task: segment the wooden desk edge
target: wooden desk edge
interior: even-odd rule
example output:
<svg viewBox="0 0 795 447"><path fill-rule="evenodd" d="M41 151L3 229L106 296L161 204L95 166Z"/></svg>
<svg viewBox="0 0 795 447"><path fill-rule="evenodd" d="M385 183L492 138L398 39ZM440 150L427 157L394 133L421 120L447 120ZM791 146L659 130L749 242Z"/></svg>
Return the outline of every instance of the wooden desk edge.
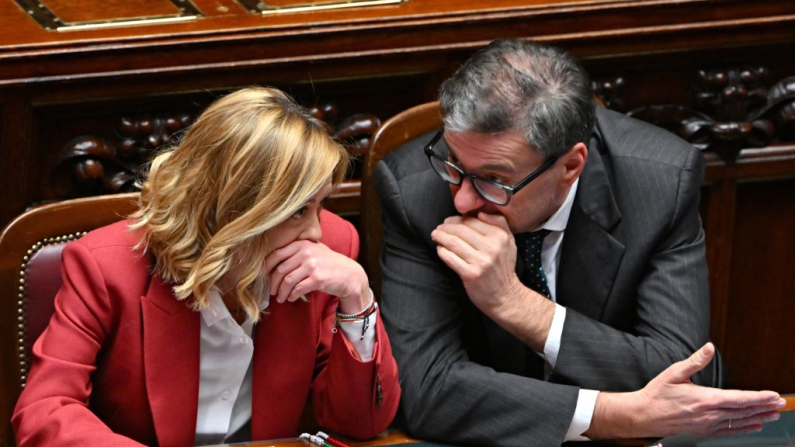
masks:
<svg viewBox="0 0 795 447"><path fill-rule="evenodd" d="M783 395L783 396L787 403L786 406L780 411L795 411L795 394L790 394L786 395Z"/></svg>
<svg viewBox="0 0 795 447"><path fill-rule="evenodd" d="M386 432L373 439L365 441L354 441L348 438L341 438L346 444L352 447L377 446L416 443L421 441L410 437L404 432L400 430L387 430ZM283 439L285 440L264 441L247 443L242 445L253 447L297 447L301 446L305 447L309 445L297 439ZM627 446L638 446L646 444L646 440L627 439L625 440L610 441L610 445ZM788 404L780 411L795 411L795 394L782 395Z"/></svg>
<svg viewBox="0 0 795 447"><path fill-rule="evenodd" d="M342 442L351 447L378 446L386 445L407 444L420 442L421 441L407 436L402 430L388 430L375 438L364 441L355 441L349 438L343 437L338 437ZM311 445L295 438L276 440L266 441L258 441L240 444L241 446L252 447L297 447L301 446L305 447ZM237 445L231 444L230 447Z"/></svg>

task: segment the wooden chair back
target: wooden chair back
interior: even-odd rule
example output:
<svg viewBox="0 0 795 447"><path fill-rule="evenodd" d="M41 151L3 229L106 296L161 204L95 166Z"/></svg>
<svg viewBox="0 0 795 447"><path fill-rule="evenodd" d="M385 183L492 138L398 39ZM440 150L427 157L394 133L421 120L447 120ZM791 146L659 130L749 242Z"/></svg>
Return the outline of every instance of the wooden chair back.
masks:
<svg viewBox="0 0 795 447"><path fill-rule="evenodd" d="M371 285L377 298L380 298L381 282L380 255L383 243L383 227L381 219L381 208L379 199L375 188L373 176L376 164L388 154L407 142L440 127L442 123L438 102L430 102L413 107L398 114L384 122L374 136L370 146L364 157L361 188L362 207L361 212L361 233L362 248L360 258L368 273Z"/></svg>
<svg viewBox="0 0 795 447"><path fill-rule="evenodd" d="M91 197L69 200L36 207L17 217L0 233L0 358L0 416L0 445L15 446L10 421L15 404L25 384L30 366L32 345L47 325L54 310L54 298L61 285L61 254L65 245L91 230L125 218L137 208L138 193Z"/></svg>

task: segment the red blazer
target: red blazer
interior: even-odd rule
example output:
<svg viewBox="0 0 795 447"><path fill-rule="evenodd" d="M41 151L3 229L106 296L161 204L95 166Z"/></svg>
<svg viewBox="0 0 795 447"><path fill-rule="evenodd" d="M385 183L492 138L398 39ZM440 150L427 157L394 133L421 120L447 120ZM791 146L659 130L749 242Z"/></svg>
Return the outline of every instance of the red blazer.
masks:
<svg viewBox="0 0 795 447"><path fill-rule="evenodd" d="M174 298L169 287L150 274L151 258L131 249L141 237L126 230L129 221L116 223L90 233L65 247L62 264L64 283L55 300L55 312L48 326L33 347L34 361L27 385L17 403L12 421L19 446L100 446L133 445L188 446L194 443L198 402L200 347L200 314ZM400 395L396 367L385 330L379 320L373 360L365 363L358 359L342 332L332 333L337 299L316 291L304 302L279 304L272 301L255 330L252 387L252 440L294 437L304 405L311 394L316 419L323 428L361 438L373 437L385 429L396 413ZM353 225L324 210L321 217L322 241L335 251L356 258L359 242Z"/></svg>

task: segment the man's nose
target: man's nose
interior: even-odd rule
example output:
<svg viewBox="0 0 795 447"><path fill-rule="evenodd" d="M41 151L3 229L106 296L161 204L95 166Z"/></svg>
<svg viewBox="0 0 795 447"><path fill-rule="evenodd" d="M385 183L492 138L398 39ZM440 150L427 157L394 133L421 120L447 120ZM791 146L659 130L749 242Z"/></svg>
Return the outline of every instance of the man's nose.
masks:
<svg viewBox="0 0 795 447"><path fill-rule="evenodd" d="M474 187L471 181L467 178L462 181L461 185L451 188L454 196L454 204L457 211L462 215L468 215L478 210L484 206L486 202Z"/></svg>

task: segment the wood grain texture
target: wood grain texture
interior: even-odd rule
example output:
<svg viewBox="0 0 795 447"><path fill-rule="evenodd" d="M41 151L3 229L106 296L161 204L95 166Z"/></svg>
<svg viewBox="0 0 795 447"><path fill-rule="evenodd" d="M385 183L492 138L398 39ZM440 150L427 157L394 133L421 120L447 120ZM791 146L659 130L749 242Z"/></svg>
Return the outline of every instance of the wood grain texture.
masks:
<svg viewBox="0 0 795 447"><path fill-rule="evenodd" d="M85 22L103 20L110 20L129 19L145 17L174 16L180 13L180 9L168 0L98 0L77 2L69 0L47 0L43 2L58 18L65 22Z"/></svg>

